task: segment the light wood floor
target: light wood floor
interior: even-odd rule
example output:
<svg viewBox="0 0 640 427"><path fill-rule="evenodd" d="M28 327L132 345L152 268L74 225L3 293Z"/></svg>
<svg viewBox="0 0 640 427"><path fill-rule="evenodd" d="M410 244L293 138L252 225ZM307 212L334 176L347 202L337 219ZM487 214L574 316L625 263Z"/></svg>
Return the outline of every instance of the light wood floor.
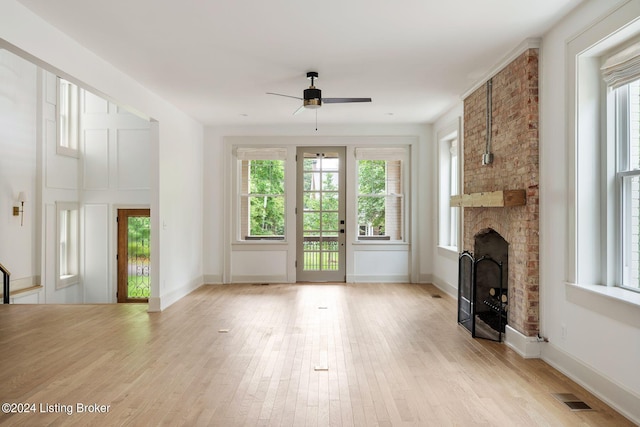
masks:
<svg viewBox="0 0 640 427"><path fill-rule="evenodd" d="M62 409L71 404L73 415L59 412L0 414L0 425L163 425L404 426L474 426L623 426L632 424L541 360L524 360L503 344L474 339L456 323L456 301L450 297L432 298L439 291L431 285L383 284L246 286L242 285L204 286L161 313L146 313L146 305L0 306L0 402L27 403ZM571 412L550 393L573 393L596 410L587 412ZM110 405L106 414L77 413L76 403ZM315 367L328 367L327 371L316 371Z"/></svg>

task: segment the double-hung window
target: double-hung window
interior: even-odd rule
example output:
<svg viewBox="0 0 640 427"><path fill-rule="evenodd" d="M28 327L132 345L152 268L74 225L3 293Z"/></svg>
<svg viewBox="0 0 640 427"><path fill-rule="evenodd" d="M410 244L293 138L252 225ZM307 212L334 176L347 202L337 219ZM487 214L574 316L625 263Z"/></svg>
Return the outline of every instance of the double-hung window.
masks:
<svg viewBox="0 0 640 427"><path fill-rule="evenodd" d="M285 171L286 149L280 148L248 148L238 147L236 153L238 162L239 190L238 240L285 240Z"/></svg>
<svg viewBox="0 0 640 427"><path fill-rule="evenodd" d="M620 286L640 292L640 44L636 44L608 58L602 68L604 79L609 89L609 108L613 110L608 116L608 133L615 141L616 164L615 171L615 182L618 225L617 230L617 244L619 251L620 274L616 281Z"/></svg>
<svg viewBox="0 0 640 427"><path fill-rule="evenodd" d="M57 153L60 154L74 157L78 157L79 123L80 112L79 103L79 90L78 86L58 76L57 81L57 124L58 128L57 143Z"/></svg>
<svg viewBox="0 0 640 427"><path fill-rule="evenodd" d="M56 205L57 229L57 273L56 288L62 288L77 283L79 279L79 258L78 207L77 203L57 202Z"/></svg>
<svg viewBox="0 0 640 427"><path fill-rule="evenodd" d="M451 196L460 195L459 184L459 178L460 172L459 139L458 122L455 125L445 130L439 137L439 209L438 232L439 246L457 251L458 246L460 223L460 207L451 207L450 202Z"/></svg>
<svg viewBox="0 0 640 427"><path fill-rule="evenodd" d="M355 153L357 165L357 209L358 241L401 241L405 240L404 219L404 181L403 177L408 151L404 148L356 148Z"/></svg>

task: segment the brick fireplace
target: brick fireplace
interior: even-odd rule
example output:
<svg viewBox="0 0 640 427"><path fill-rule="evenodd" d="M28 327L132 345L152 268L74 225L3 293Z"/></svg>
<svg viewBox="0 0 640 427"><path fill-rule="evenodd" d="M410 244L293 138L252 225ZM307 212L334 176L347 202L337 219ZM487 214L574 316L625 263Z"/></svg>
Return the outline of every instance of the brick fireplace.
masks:
<svg viewBox="0 0 640 427"><path fill-rule="evenodd" d="M538 155L538 49L528 48L493 76L491 93L492 163L483 166L483 154L486 148L487 110L487 89L483 85L464 98L464 184L463 193L467 195L504 190L523 190L527 200L524 205L500 207L464 207L463 250L474 252L475 237L492 229L508 242L508 256L509 262L507 283L509 296L508 325L527 337L536 336L539 331L539 253L538 188L539 178Z"/></svg>

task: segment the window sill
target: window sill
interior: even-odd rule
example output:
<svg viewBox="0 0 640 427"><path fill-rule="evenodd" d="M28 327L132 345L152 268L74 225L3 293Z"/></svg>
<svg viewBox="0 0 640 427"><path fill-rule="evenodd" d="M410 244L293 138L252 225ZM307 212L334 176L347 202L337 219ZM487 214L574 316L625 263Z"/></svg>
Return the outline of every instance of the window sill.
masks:
<svg viewBox="0 0 640 427"><path fill-rule="evenodd" d="M399 241L363 241L361 240L352 242L353 247L366 247L370 250L406 250L411 245L407 242Z"/></svg>
<svg viewBox="0 0 640 427"><path fill-rule="evenodd" d="M78 284L79 282L79 276L77 275L68 275L64 276L60 276L56 282L56 289L60 289L74 285Z"/></svg>
<svg viewBox="0 0 640 427"><path fill-rule="evenodd" d="M365 242L374 241L384 241L391 242L391 238L390 236L380 235L377 235L373 236L358 236L357 241Z"/></svg>
<svg viewBox="0 0 640 427"><path fill-rule="evenodd" d="M443 246L439 245L438 248L438 252L446 256L455 256L457 260L459 255L459 251L457 247L453 246Z"/></svg>
<svg viewBox="0 0 640 427"><path fill-rule="evenodd" d="M640 293L638 293L618 287L598 285L582 285L571 283L565 283L565 289L568 301L605 316L640 329Z"/></svg>
<svg viewBox="0 0 640 427"><path fill-rule="evenodd" d="M290 244L286 241L278 240L239 240L232 243L232 248L235 250L243 250L243 248L246 250L254 250L251 248L263 248L260 250L271 250L268 248L279 248L286 247Z"/></svg>
<svg viewBox="0 0 640 427"><path fill-rule="evenodd" d="M56 154L63 156L75 158L79 158L80 157L78 149L71 148L60 145L56 145Z"/></svg>
<svg viewBox="0 0 640 427"><path fill-rule="evenodd" d="M285 238L280 236L247 236L242 240L237 241L240 242L254 242L258 241L281 242L285 242Z"/></svg>

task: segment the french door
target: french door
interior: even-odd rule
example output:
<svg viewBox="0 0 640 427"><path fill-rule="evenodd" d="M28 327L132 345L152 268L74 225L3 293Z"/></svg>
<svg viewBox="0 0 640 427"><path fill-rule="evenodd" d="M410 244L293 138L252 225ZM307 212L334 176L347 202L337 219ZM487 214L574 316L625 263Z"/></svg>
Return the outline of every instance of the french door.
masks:
<svg viewBox="0 0 640 427"><path fill-rule="evenodd" d="M147 302L150 292L150 209L118 209L117 217L118 221L118 284L117 299L119 303L130 302Z"/></svg>
<svg viewBox="0 0 640 427"><path fill-rule="evenodd" d="M345 195L345 147L298 147L297 152L297 203L296 207L297 235L297 252L296 273L297 281L326 282L345 282L345 276Z"/></svg>

